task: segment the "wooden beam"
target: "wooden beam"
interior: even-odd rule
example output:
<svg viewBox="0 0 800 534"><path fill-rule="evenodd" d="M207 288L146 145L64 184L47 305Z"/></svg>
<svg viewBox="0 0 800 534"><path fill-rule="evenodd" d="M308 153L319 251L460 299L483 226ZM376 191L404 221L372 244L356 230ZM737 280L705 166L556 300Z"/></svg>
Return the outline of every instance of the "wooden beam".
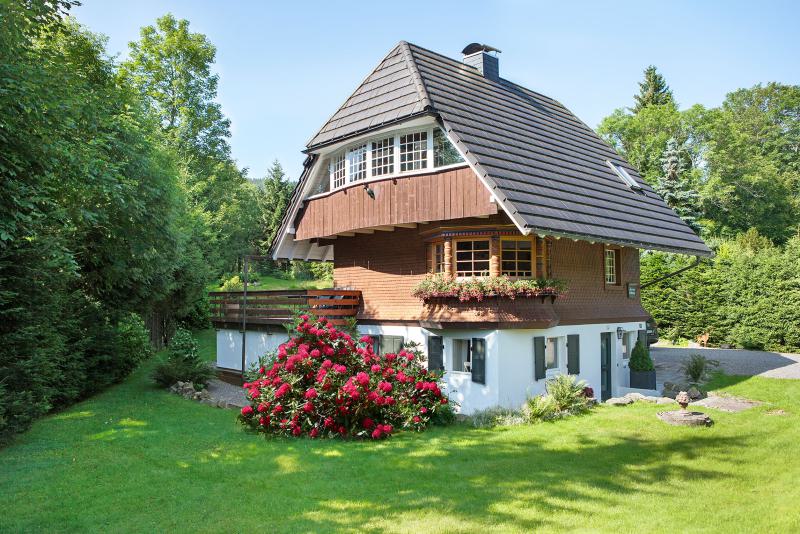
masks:
<svg viewBox="0 0 800 534"><path fill-rule="evenodd" d="M416 228L417 224L418 223L399 223L395 225L395 226L403 228Z"/></svg>
<svg viewBox="0 0 800 534"><path fill-rule="evenodd" d="M352 230L356 233L363 234L373 234L374 232L374 230L369 228L360 228L362 229L358 229Z"/></svg>
<svg viewBox="0 0 800 534"><path fill-rule="evenodd" d="M337 236L347 237L351 237L355 236L355 234L354 232L340 232L335 235Z"/></svg>
<svg viewBox="0 0 800 534"><path fill-rule="evenodd" d="M392 226L376 226L371 228L374 230L381 231L394 231L396 227Z"/></svg>

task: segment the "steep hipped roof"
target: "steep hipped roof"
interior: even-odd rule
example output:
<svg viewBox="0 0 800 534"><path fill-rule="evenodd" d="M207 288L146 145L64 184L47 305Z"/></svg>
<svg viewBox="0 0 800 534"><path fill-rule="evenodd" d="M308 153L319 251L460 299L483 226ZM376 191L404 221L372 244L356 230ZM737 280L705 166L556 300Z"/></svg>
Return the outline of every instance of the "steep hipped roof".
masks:
<svg viewBox="0 0 800 534"><path fill-rule="evenodd" d="M663 201L632 167L591 129L557 101L503 79L493 81L483 76L474 67L402 41L384 59L309 143L308 151L423 114L433 114L439 117L444 128L517 225L525 232L573 237L582 239L697 255L711 255L710 249ZM621 166L642 186L637 192L627 186L607 164L607 159Z"/></svg>

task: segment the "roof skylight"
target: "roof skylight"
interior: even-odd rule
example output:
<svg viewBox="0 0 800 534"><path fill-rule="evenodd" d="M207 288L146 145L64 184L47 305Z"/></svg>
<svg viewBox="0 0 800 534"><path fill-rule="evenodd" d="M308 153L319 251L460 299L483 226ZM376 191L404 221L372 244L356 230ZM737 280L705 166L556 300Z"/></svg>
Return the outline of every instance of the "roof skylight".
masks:
<svg viewBox="0 0 800 534"><path fill-rule="evenodd" d="M613 170L622 181L632 189L638 191L642 189L641 185L634 179L630 175L625 168L617 164L610 161L611 160L606 160L607 165Z"/></svg>

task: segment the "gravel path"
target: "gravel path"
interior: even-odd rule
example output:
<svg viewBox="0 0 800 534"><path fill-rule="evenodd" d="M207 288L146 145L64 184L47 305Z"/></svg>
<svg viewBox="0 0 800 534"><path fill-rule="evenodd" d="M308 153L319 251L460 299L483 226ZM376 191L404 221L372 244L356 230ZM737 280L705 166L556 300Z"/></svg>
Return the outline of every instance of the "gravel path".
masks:
<svg viewBox="0 0 800 534"><path fill-rule="evenodd" d="M245 395L244 389L240 386L236 386L217 379L211 379L208 384L207 389L213 400L218 401L223 400L229 405L238 407L242 407L248 404Z"/></svg>
<svg viewBox="0 0 800 534"><path fill-rule="evenodd" d="M677 382L686 382L680 369L682 362L694 354L700 354L706 357L720 362L720 369L727 374L737 375L760 376L772 378L795 379L800 379L800 355L794 354L734 349L700 348L674 348L660 347L656 345L651 347L650 351L656 367L659 388L663 387L664 381Z"/></svg>

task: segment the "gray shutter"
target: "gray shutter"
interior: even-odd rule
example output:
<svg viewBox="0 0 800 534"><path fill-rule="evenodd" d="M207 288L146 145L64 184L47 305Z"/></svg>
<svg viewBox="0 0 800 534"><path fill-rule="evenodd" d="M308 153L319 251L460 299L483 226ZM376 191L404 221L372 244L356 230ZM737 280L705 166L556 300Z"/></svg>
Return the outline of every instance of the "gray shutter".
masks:
<svg viewBox="0 0 800 534"><path fill-rule="evenodd" d="M648 338L646 329L642 330L638 330L638 341L640 341L643 347L643 348L648 349L648 347L649 349L647 337Z"/></svg>
<svg viewBox="0 0 800 534"><path fill-rule="evenodd" d="M567 335L567 366L568 374L577 375L580 373L580 355L579 357L580 350L579 345L580 335Z"/></svg>
<svg viewBox="0 0 800 534"><path fill-rule="evenodd" d="M382 337L381 335L372 335L374 336L370 336L372 341L373 351L376 355L381 355L381 351Z"/></svg>
<svg viewBox="0 0 800 534"><path fill-rule="evenodd" d="M428 355L428 371L440 371L444 370L443 357L443 338L439 336L429 336L427 341Z"/></svg>
<svg viewBox="0 0 800 534"><path fill-rule="evenodd" d="M535 380L540 380L546 378L545 357L545 337L533 337L534 353L534 376Z"/></svg>
<svg viewBox="0 0 800 534"><path fill-rule="evenodd" d="M481 384L485 384L486 380L485 371L485 340L480 338L472 338L471 347L471 365L472 381Z"/></svg>

